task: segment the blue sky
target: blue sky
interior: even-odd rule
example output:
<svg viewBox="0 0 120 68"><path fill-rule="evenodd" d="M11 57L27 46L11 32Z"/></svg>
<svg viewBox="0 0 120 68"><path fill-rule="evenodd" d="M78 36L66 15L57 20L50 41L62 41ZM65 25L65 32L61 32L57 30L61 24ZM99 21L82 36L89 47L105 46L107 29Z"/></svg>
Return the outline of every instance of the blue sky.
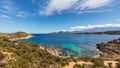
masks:
<svg viewBox="0 0 120 68"><path fill-rule="evenodd" d="M84 29L88 29L98 27L120 27L120 1L118 0L0 0L0 32L11 32L24 31L30 33L45 33L61 31L72 31Z"/></svg>

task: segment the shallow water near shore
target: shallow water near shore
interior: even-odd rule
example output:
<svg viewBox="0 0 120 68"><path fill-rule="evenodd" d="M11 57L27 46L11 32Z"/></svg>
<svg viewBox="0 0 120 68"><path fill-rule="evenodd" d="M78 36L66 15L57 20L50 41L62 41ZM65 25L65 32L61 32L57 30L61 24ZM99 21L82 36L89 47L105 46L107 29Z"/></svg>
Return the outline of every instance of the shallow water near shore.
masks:
<svg viewBox="0 0 120 68"><path fill-rule="evenodd" d="M66 53L67 53L68 56L95 56L98 51L96 48L96 44L103 42L105 42L115 39L120 38L120 35L87 35L71 34L31 34L34 36L31 38L26 40L22 40L22 41L27 42L31 42L35 44L40 44L48 46L53 46L59 48L60 48Z"/></svg>

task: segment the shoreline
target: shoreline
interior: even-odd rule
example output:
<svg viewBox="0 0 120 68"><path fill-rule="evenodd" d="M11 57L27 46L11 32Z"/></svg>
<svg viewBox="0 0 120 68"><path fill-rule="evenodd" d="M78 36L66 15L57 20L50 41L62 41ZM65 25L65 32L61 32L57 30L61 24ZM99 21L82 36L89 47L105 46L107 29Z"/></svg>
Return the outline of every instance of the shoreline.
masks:
<svg viewBox="0 0 120 68"><path fill-rule="evenodd" d="M25 32L18 32L14 33L0 33L0 40L7 41L11 41L9 42L16 41L17 41L31 38L32 36L32 35Z"/></svg>
<svg viewBox="0 0 120 68"><path fill-rule="evenodd" d="M36 63L36 61L37 60L37 62L41 61L40 63L42 62L45 61L46 64L50 64L48 65L50 66L46 67L47 68L51 66L52 66L51 63L51 61L59 64L63 67L61 68L75 68L73 67L77 65L84 66L88 66L88 65L92 67L93 66L98 65L96 64L101 64L101 66L103 66L110 67L109 64L110 63L111 63L111 67L113 67L113 68L117 67L117 63L119 63L119 61L115 60L105 59L102 57L101 59L101 54L99 58L99 53L95 52L98 50L92 52L88 51L89 52L92 54L94 54L94 56L89 56L88 54L88 57L86 53L86 55L76 56L68 56L70 55L66 53L63 49L55 47L56 46L52 46L48 47L50 46L47 47L46 45L38 45L37 43L37 45L30 43L25 42L23 43L18 41L21 40L28 39L32 37L33 37L33 36L29 34L25 34L21 33L22 34L7 35L9 37L4 38L3 36L3 43L5 40L6 44L3 44L3 48L2 48L3 50L1 50L1 53L4 55L6 55L6 57L11 59L12 60L16 62L16 61L18 62L20 61L16 58L17 57L19 56L21 57L24 53L24 57L22 57L26 60L28 57L25 56L30 56L35 58L31 61L33 61ZM120 44L120 39L116 39L118 40L115 40L108 42L104 43L104 46L102 43L103 47L102 47L103 49L105 45L105 48L109 46L106 45L109 43L110 45L114 43L114 44L118 43L116 44ZM7 45L6 51L7 49L8 51L5 52L4 50L3 52L4 49L4 45ZM7 59L5 60L4 59L3 57L3 61L5 61L10 62L8 61L11 61ZM11 53L10 51L9 53L9 49L14 49ZM94 48L90 48L89 46L89 50L93 50ZM40 60L39 61L38 61L38 60L39 58L43 60L43 61ZM17 45L20 45L19 48L16 45L17 42ZM38 57L37 58L35 61L34 60L36 57ZM98 48L95 49L99 49L99 51L102 51ZM7 43L12 43L11 45ZM98 62L103 62L102 64ZM16 48L17 48L16 51L15 48ZM4 64L7 65L7 64L8 63ZM32 56L35 55L36 55L36 56ZM74 49L76 49L75 47ZM113 47L112 49L114 49ZM9 55L10 53L10 57ZM15 56L16 55L17 55L16 57ZM51 59L52 57L52 61ZM30 60L29 58L28 60ZM60 59L60 63L59 61ZM31 64L33 64L32 62ZM7 39L9 40L6 40ZM27 58L24 58L25 57Z"/></svg>
<svg viewBox="0 0 120 68"><path fill-rule="evenodd" d="M44 45L39 45L39 47L40 49L45 50L51 54L58 57L63 58L67 58L71 57L76 58L82 57L86 57L99 58L100 54L98 51L94 51L93 53L93 51L89 53L94 55L88 55L84 54L86 55L77 56L73 56L69 55L64 51L60 48L52 47L54 46L48 47Z"/></svg>
<svg viewBox="0 0 120 68"><path fill-rule="evenodd" d="M47 47L43 45L40 45L39 48L43 50L45 50L51 54L58 57L65 57L63 58L67 57L71 57L72 56L68 56L61 48L51 47ZM7 39L12 42L14 41L17 41L31 38L34 37L30 34L26 34L28 35L23 35L23 37L21 36L22 37L13 38L8 39L10 38ZM99 50L96 52L96 51L90 53L93 54L95 55L93 56L89 56L88 54L89 57L100 58L101 58L101 55L105 54L105 53L101 51L98 47L98 44L96 44L97 47L95 48ZM111 45L113 42L116 42L116 40L119 41L118 39L115 39L115 40L107 42L105 42L106 44L104 45L109 45L106 43L109 43ZM120 58L120 56L116 55L115 56ZM81 56L83 55L79 56L77 57L83 57ZM86 56L88 55L84 55L82 56ZM103 56L102 59L104 59ZM102 46L102 43L101 44ZM99 51L99 54L98 52ZM109 55L109 54L108 53L108 55ZM111 42L112 42L112 43L111 43Z"/></svg>
<svg viewBox="0 0 120 68"><path fill-rule="evenodd" d="M29 35L24 37L18 38L7 39L10 41L16 41L28 39L34 37L31 35Z"/></svg>
<svg viewBox="0 0 120 68"><path fill-rule="evenodd" d="M67 56L63 55L66 53L63 53L63 50L59 48L53 47L48 47L41 45L39 45L39 48L42 50L44 50L53 55L60 58L67 58Z"/></svg>

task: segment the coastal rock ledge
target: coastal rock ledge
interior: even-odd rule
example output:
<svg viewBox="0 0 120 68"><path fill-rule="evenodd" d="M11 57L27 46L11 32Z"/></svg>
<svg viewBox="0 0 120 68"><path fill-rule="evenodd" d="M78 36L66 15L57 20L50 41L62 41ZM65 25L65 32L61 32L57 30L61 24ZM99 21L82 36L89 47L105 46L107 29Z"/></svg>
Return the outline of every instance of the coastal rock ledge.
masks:
<svg viewBox="0 0 120 68"><path fill-rule="evenodd" d="M120 59L120 37L119 39L115 39L111 41L104 43L97 44L97 48L101 51L100 58L104 59L115 60Z"/></svg>

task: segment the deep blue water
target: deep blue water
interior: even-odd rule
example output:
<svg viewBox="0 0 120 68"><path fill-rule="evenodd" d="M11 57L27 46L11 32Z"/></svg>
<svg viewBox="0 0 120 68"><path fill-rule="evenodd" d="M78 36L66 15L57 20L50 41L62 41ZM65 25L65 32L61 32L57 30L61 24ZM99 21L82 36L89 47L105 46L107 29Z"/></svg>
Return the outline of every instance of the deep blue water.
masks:
<svg viewBox="0 0 120 68"><path fill-rule="evenodd" d="M34 36L31 38L26 40L22 40L26 42L31 42L36 44L40 44L48 46L52 46L57 47L63 49L64 52L68 54L66 55L72 55L76 56L87 55L87 56L92 55L92 52L96 52L97 51L96 46L96 44L103 42L105 42L115 39L120 38L120 35L87 35L71 34L31 34Z"/></svg>

